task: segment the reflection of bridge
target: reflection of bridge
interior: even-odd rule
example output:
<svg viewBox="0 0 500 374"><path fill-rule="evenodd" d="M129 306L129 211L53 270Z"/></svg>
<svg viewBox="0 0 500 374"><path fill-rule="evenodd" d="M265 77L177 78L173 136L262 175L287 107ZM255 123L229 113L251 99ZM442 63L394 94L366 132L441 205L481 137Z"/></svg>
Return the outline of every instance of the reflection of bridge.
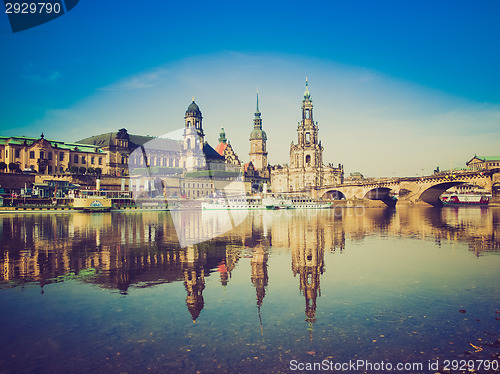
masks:
<svg viewBox="0 0 500 374"><path fill-rule="evenodd" d="M454 174L441 174L429 176L373 180L356 183L344 184L316 189L314 193L316 197L320 197L334 199L346 199L350 200L357 199L381 200L389 204L391 200L391 195L399 195L399 202L415 203L421 201L433 205L440 205L439 196L445 191L451 187L466 183L475 185L482 188L496 196L497 192L500 188L500 169L493 169L495 170L463 172Z"/></svg>

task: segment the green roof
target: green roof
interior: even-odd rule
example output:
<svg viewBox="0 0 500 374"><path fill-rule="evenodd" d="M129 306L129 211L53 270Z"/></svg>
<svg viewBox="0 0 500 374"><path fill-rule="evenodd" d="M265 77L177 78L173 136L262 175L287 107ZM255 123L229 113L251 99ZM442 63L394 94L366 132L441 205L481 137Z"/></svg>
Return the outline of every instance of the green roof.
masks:
<svg viewBox="0 0 500 374"><path fill-rule="evenodd" d="M44 139L48 141L53 148L62 149L75 150L76 147L78 151L82 152L97 153L105 153L100 147L92 146L87 144L75 143L68 143L61 141ZM34 138L21 136L19 137L0 137L0 144L19 145L25 145L30 146L41 138Z"/></svg>
<svg viewBox="0 0 500 374"><path fill-rule="evenodd" d="M498 161L500 160L500 156L475 156L475 158L485 161Z"/></svg>

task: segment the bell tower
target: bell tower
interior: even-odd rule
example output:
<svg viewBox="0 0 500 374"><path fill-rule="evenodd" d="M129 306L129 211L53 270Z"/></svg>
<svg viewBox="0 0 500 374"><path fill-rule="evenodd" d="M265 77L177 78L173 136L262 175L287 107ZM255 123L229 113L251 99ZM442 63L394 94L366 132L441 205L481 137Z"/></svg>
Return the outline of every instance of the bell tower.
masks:
<svg viewBox="0 0 500 374"><path fill-rule="evenodd" d="M258 90L257 93L257 98L256 111L254 115L254 128L250 135L250 147L251 147L249 155L250 159L257 171L262 171L267 169L267 156L268 154L266 148L267 135L262 129L262 123L261 114L259 110L258 99Z"/></svg>
<svg viewBox="0 0 500 374"><path fill-rule="evenodd" d="M318 125L314 122L313 111L313 105L311 95L308 88L308 81L306 76L306 88L302 102L301 110L302 112L302 118L297 127L298 141L297 145L291 149L291 166L297 168L311 168L315 169L322 166L322 154L323 148L318 138Z"/></svg>

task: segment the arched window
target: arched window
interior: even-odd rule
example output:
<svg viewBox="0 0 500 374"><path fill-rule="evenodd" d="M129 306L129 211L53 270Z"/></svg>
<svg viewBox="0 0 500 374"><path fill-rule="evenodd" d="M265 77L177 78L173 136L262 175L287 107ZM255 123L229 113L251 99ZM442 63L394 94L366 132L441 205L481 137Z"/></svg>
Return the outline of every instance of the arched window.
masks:
<svg viewBox="0 0 500 374"><path fill-rule="evenodd" d="M306 156L305 160L306 164L310 164L311 160L311 156L310 155L306 155Z"/></svg>
<svg viewBox="0 0 500 374"><path fill-rule="evenodd" d="M189 137L187 140L187 149L190 149L191 147L191 140Z"/></svg>
<svg viewBox="0 0 500 374"><path fill-rule="evenodd" d="M310 133L306 133L305 139L306 143L309 143L310 141Z"/></svg>
<svg viewBox="0 0 500 374"><path fill-rule="evenodd" d="M305 111L305 117L306 119L310 119L310 111L311 110L307 109Z"/></svg>

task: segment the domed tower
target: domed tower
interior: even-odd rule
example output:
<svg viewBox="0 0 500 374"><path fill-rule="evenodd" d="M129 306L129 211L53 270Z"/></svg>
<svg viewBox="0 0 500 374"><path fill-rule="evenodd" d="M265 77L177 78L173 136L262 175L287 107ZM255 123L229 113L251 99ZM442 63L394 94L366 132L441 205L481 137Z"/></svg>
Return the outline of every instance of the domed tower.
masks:
<svg viewBox="0 0 500 374"><path fill-rule="evenodd" d="M268 154L266 148L267 135L262 129L262 123L261 114L259 110L258 101L258 90L257 93L257 103L255 115L254 120L254 128L250 135L250 143L251 149L249 155L250 159L257 171L264 171L267 167L267 156Z"/></svg>
<svg viewBox="0 0 500 374"><path fill-rule="evenodd" d="M190 172L204 168L206 165L203 151L204 141L204 134L202 126L202 115L200 110L194 99L188 107L185 114L185 125L181 161L181 165Z"/></svg>
<svg viewBox="0 0 500 374"><path fill-rule="evenodd" d="M188 107L185 114L185 127L187 128L194 127L200 139L200 141L203 145L204 138L204 134L202 124L202 114L198 106L195 102L193 96L192 103Z"/></svg>

